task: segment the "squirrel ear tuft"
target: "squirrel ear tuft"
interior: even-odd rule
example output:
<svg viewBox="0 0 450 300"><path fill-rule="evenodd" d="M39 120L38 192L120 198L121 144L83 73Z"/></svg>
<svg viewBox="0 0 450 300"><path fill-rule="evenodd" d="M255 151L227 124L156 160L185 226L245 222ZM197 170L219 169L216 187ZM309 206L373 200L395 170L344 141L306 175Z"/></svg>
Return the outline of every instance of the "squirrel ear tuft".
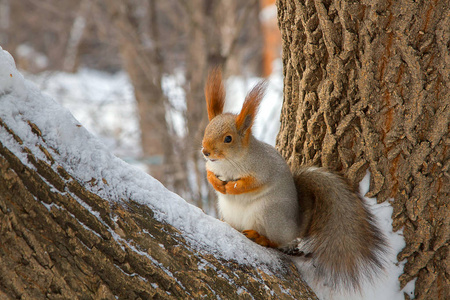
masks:
<svg viewBox="0 0 450 300"><path fill-rule="evenodd" d="M210 71L206 84L205 89L205 95L207 107L208 117L210 122L216 115L222 114L225 101L225 91L224 86L222 80L222 76L221 71L219 67L216 67Z"/></svg>
<svg viewBox="0 0 450 300"><path fill-rule="evenodd" d="M236 126L239 132L243 133L252 127L255 118L261 101L264 96L267 84L265 80L258 83L247 95L240 113L236 119Z"/></svg>

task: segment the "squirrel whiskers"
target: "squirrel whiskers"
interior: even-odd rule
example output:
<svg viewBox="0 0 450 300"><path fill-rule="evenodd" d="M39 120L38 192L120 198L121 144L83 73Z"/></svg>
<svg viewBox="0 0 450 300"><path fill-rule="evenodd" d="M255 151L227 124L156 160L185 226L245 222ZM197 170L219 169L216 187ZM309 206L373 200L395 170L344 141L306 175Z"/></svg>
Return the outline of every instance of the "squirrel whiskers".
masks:
<svg viewBox="0 0 450 300"><path fill-rule="evenodd" d="M217 192L219 211L222 219L260 245L275 248L294 256L302 256L308 276L328 287L347 290L359 290L362 282L371 279L383 269L383 258L387 248L385 238L376 225L373 217L362 198L349 187L342 178L321 168L301 166L291 171L285 161L275 148L256 139L250 132L265 90L265 81L257 85L247 94L241 112L237 115L223 112L225 93L220 70L215 68L210 74L205 89L209 123L205 130L202 152L206 160L207 178Z"/></svg>

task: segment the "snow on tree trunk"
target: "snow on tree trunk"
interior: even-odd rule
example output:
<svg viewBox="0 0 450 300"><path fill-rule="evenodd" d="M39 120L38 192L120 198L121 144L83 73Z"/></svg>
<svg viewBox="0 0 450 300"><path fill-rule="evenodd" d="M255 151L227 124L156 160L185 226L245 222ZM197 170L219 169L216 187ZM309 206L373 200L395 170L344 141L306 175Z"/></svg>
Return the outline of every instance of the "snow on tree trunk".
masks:
<svg viewBox="0 0 450 300"><path fill-rule="evenodd" d="M0 299L117 299L148 299L153 298L172 299L193 298L252 299L256 298L277 299L317 299L303 282L293 264L278 252L258 246L224 223L210 217L167 190L153 178L118 159L55 101L43 95L16 70L12 58L0 49Z"/></svg>
<svg viewBox="0 0 450 300"><path fill-rule="evenodd" d="M377 198L380 203L393 197L393 217L394 230L403 228L407 246L398 254L398 261L407 260L403 274L399 279L402 286L416 278L415 299L450 299L450 273L449 248L450 226L449 134L450 118L450 7L447 1L370 1L365 3L340 1L294 1L278 0L278 18L283 40L284 92L281 127L277 142L278 147L291 166L303 164L321 165L341 172L355 185L361 180L368 169L372 176L368 196Z"/></svg>

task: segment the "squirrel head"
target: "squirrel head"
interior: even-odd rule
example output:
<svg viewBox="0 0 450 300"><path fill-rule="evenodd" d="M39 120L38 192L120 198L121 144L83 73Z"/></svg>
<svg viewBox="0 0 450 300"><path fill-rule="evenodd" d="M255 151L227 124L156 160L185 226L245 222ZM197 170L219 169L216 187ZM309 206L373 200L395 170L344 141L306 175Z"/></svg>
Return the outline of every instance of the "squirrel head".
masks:
<svg viewBox="0 0 450 300"><path fill-rule="evenodd" d="M247 95L242 108L239 114L223 113L223 109L225 101L225 92L220 69L217 68L210 72L205 88L205 94L209 123L206 128L202 144L202 152L206 159L212 162L225 159L235 160L243 156L247 152L251 134L251 129L253 124L261 101L265 93L266 82L262 81L255 86Z"/></svg>

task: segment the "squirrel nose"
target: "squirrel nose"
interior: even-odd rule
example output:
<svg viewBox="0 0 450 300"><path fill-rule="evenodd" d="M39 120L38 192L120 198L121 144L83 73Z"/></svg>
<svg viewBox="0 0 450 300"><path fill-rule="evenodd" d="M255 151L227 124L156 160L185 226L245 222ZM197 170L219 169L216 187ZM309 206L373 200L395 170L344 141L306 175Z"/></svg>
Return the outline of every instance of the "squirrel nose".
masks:
<svg viewBox="0 0 450 300"><path fill-rule="evenodd" d="M206 149L202 149L202 152L205 157L208 157L210 155L210 151L209 153Z"/></svg>

